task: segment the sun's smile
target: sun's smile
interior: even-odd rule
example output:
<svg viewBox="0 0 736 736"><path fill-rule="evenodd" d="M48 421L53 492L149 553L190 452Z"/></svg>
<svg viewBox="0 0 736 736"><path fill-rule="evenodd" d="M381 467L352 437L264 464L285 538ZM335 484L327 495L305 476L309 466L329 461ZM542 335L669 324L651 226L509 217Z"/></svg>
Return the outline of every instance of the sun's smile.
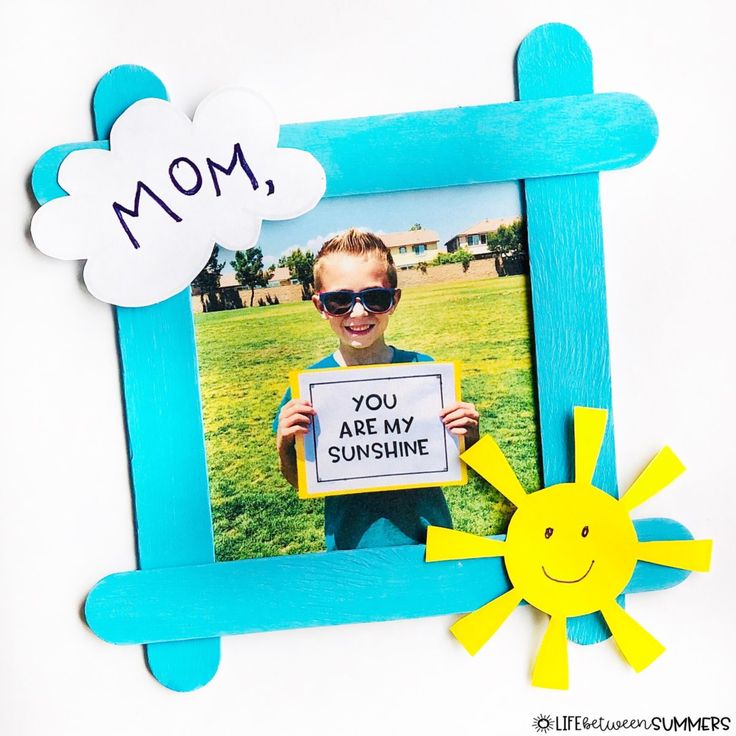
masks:
<svg viewBox="0 0 736 736"><path fill-rule="evenodd" d="M664 647L623 609L616 599L625 589L639 560L689 570L709 570L712 542L708 540L639 541L629 512L670 484L685 468L667 446L653 459L620 500L591 485L607 421L607 411L600 409L574 408L575 481L547 487L528 495L498 445L487 435L460 457L517 507L510 520L505 541L433 526L428 529L426 558L428 562L502 556L510 584L509 590L475 611L459 619L450 629L471 655L476 653L523 600L551 617L532 674L533 685L566 690L568 682L566 629L569 618L599 611L627 662L639 672L663 653ZM547 571L583 570L587 564L585 573L574 579L556 577ZM595 564L596 574L588 576Z"/></svg>
<svg viewBox="0 0 736 736"><path fill-rule="evenodd" d="M569 584L573 583L577 583L583 580L588 575L592 568L595 561L596 560L592 560L589 567L584 574L580 577L576 579L568 580L556 578L550 575L546 570L544 566L541 568L545 576L549 579L555 582Z"/></svg>

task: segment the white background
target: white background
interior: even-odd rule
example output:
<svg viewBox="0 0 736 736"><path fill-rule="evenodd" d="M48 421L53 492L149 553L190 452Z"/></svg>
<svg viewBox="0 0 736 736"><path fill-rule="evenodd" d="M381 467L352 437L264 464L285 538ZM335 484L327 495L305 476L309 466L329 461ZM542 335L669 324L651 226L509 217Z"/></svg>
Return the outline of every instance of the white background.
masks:
<svg viewBox="0 0 736 736"><path fill-rule="evenodd" d="M723 2L580 1L331 2L299 1L251 4L238 0L98 3L7 0L0 21L4 145L0 207L2 476L0 519L0 734L265 734L532 733L531 718L539 713L650 717L656 715L736 715L734 711L734 440L734 227L734 12ZM532 610L518 610L477 657L471 660L447 632L451 617L234 637L224 642L221 668L213 683L192 695L169 693L147 674L140 647L116 648L94 638L78 616L86 592L102 575L134 566L132 520L112 309L88 296L80 283L80 265L51 260L34 251L26 232L34 206L25 185L36 157L54 144L91 138L89 99L97 79L114 64L139 63L155 71L188 114L210 90L240 82L259 89L287 122L512 100L513 55L527 31L544 21L566 21L581 30L595 52L596 90L636 92L652 105L660 119L661 137L650 159L633 169L601 176L607 264L619 475L622 488L665 441L679 451L689 472L637 514L670 516L685 523L697 536L716 538L713 573L693 576L674 590L629 597L629 611L669 647L665 655L639 676L622 663L610 643L590 647L570 646L571 690L565 694L531 689L528 670L544 624Z"/></svg>

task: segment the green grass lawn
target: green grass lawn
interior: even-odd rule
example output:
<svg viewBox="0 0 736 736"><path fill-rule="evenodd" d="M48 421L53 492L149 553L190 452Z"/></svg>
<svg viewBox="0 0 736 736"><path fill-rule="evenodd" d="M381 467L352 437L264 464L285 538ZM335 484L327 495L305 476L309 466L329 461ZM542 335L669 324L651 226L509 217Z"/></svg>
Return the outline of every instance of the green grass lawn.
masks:
<svg viewBox="0 0 736 736"><path fill-rule="evenodd" d="M301 500L280 475L271 425L292 369L306 367L336 349L335 338L309 302L195 315L195 322L217 560L227 560L324 550L323 507L322 500ZM406 288L387 332L387 342L401 348L427 353L436 359L461 361L463 399L475 403L481 415L481 434L490 433L498 441L527 491L539 488L536 425L525 276ZM445 488L455 527L473 533L488 534L503 532L513 506L471 471L467 486Z"/></svg>

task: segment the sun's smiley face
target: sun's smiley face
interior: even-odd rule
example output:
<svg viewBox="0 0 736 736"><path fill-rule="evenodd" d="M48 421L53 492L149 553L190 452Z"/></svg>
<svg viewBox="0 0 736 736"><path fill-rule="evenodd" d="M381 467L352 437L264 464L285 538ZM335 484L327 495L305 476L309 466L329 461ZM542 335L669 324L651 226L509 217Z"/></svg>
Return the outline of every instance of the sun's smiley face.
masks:
<svg viewBox="0 0 736 736"><path fill-rule="evenodd" d="M632 522L617 500L591 485L581 488L581 483L569 483L549 487L531 495L512 517L507 534L506 568L511 582L527 602L546 613L576 616L599 610L604 603L613 599L627 584L633 573L637 558L637 536Z"/></svg>
<svg viewBox="0 0 736 736"><path fill-rule="evenodd" d="M576 406L574 410L575 482L551 486L528 495L498 445L487 435L462 454L463 459L516 506L505 540L484 537L432 525L427 532L426 561L432 562L502 556L511 585L508 590L454 623L450 629L471 655L477 652L523 599L551 616L532 672L533 685L562 689L568 688L566 634L568 618L599 611L624 656L636 671L641 671L663 653L664 647L621 608L616 598L624 591L639 561L692 570L709 570L712 542L708 540L675 540L639 541L629 512L664 488L683 472L684 466L668 446L661 450L619 500L592 485L596 464L606 428L607 411Z"/></svg>

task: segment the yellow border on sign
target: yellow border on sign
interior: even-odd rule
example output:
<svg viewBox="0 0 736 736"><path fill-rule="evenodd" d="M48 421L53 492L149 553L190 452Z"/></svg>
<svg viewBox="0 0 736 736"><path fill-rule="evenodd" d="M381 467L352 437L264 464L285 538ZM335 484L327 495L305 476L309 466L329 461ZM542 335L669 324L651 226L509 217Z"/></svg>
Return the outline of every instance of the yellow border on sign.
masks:
<svg viewBox="0 0 736 736"><path fill-rule="evenodd" d="M330 496L347 495L395 490L407 490L427 487L427 483L394 485L344 491L339 491L323 493L308 493L304 491L307 485L305 453L303 436L298 436L295 441L297 462L298 495L299 499L321 498ZM306 370L294 370L289 373L289 382L292 398L300 398L298 377L303 374L314 372L330 372L382 368L395 368L402 365L425 365L424 363L391 363L389 364L376 364L361 366L343 366ZM457 361L427 361L426 365L437 364L452 364L454 368L456 401L461 401L461 363ZM460 468L461 476L459 480L442 483L441 486L461 486L467 484L467 465L460 459ZM459 436L459 451L461 455L465 448L465 436Z"/></svg>

